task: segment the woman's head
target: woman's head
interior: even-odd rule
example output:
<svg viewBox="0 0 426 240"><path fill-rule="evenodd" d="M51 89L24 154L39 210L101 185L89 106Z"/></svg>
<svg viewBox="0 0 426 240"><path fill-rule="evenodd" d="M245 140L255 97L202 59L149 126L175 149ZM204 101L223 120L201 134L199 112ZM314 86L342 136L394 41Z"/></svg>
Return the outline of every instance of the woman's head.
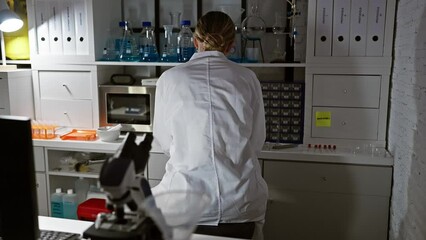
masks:
<svg viewBox="0 0 426 240"><path fill-rule="evenodd" d="M204 51L215 50L220 51L226 54L229 50L233 44L235 35L235 26L231 18L226 14L222 12L218 11L210 11L204 15L198 20L197 25L195 29L194 38L196 39L198 51Z"/></svg>

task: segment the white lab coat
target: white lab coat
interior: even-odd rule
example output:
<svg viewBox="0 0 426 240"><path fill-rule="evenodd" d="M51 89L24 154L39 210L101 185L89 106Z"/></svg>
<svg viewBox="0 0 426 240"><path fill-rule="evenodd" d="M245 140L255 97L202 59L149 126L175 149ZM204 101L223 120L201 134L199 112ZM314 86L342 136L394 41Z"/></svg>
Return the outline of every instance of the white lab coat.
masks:
<svg viewBox="0 0 426 240"><path fill-rule="evenodd" d="M227 59L223 53L216 51L206 51L194 54L190 61L172 68L164 72L157 82L154 116L154 139L160 145L162 150L170 157L166 165L166 172L159 184L152 189L154 195L160 192L171 190L193 190L207 192L212 199L212 203L202 217L200 224L215 225L219 223L234 222L260 221L264 219L268 192L266 183L261 175L261 170L257 155L261 150L265 140L265 118L262 94L260 84L254 72Z"/></svg>

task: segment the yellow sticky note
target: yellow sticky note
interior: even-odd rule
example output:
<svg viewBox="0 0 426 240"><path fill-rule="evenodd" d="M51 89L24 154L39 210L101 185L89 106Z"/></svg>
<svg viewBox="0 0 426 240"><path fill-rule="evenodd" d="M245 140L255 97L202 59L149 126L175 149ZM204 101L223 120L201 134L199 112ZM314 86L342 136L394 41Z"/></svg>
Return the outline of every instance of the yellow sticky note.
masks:
<svg viewBox="0 0 426 240"><path fill-rule="evenodd" d="M331 112L315 112L315 123L316 127L331 127Z"/></svg>

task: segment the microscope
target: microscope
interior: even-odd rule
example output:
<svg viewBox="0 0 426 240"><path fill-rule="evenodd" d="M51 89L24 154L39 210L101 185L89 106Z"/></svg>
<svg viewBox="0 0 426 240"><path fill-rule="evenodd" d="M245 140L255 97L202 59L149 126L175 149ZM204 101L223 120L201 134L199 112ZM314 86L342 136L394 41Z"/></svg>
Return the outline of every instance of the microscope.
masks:
<svg viewBox="0 0 426 240"><path fill-rule="evenodd" d="M152 195L148 180L142 175L149 158L149 154L153 137L151 133L146 133L143 140L138 145L136 142L136 135L132 132L128 132L125 137L124 141L114 155L104 162L99 176L99 180L101 187L107 196L106 208L112 211L111 213L102 213L98 214L94 224L83 233L83 239L98 240L109 240L113 239L134 240L141 240L150 239L157 240L163 239L162 234L160 230L152 219L146 213L142 206L142 202L148 197ZM125 210L126 205L130 211Z"/></svg>

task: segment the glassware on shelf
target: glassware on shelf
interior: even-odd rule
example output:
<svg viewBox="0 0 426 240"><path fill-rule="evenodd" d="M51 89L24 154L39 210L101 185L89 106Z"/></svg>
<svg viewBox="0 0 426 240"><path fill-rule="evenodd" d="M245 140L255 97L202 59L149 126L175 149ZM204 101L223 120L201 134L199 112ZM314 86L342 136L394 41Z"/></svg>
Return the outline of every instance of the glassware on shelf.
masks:
<svg viewBox="0 0 426 240"><path fill-rule="evenodd" d="M271 63L284 63L285 61L286 52L285 52L284 40L282 36L283 35L277 35L275 40L276 42L276 44L273 50L272 51L272 58Z"/></svg>
<svg viewBox="0 0 426 240"><path fill-rule="evenodd" d="M258 0L252 0L251 3L251 11L250 15L245 18L242 23L242 33L244 38L248 40L259 40L263 36L266 31L266 26L265 22L262 17L259 16Z"/></svg>
<svg viewBox="0 0 426 240"><path fill-rule="evenodd" d="M177 40L177 52L178 62L185 62L189 61L189 60L196 51L193 40L193 35L192 31L190 27L191 21L189 20L182 20L181 23L181 29L178 35Z"/></svg>
<svg viewBox="0 0 426 240"><path fill-rule="evenodd" d="M139 56L139 46L137 38L135 37L128 21L122 21L118 24L122 29L122 36L120 42L119 59L120 61L129 62L135 62L139 61L140 57Z"/></svg>
<svg viewBox="0 0 426 240"><path fill-rule="evenodd" d="M285 34L286 16L281 12L275 12L275 21L272 27L272 30L275 35L284 34Z"/></svg>
<svg viewBox="0 0 426 240"><path fill-rule="evenodd" d="M275 22L272 27L273 34L275 35L275 39L276 43L274 48L272 51L272 58L271 63L281 63L285 62L285 57L286 53L284 49L285 49L284 38L285 31L286 17L280 12L275 12Z"/></svg>
<svg viewBox="0 0 426 240"><path fill-rule="evenodd" d="M261 41L262 36L266 33L266 26L265 22L262 17L259 16L258 0L251 0L251 14L244 19L242 23L242 43L243 41L242 53L244 54L242 60L243 62L247 60L245 54L247 45L247 41L251 41L252 48L256 48L256 43L258 43L261 55L262 61L264 63L264 56Z"/></svg>
<svg viewBox="0 0 426 240"><path fill-rule="evenodd" d="M176 49L177 47L176 39L173 34L173 31L174 25L163 25L165 33L164 34L164 45L163 43L160 59L161 62L176 62L178 61Z"/></svg>
<svg viewBox="0 0 426 240"><path fill-rule="evenodd" d="M156 44L154 30L151 25L151 21L146 21L142 22L142 29L139 40L139 44L140 60L143 62L154 62L158 61L158 52Z"/></svg>
<svg viewBox="0 0 426 240"><path fill-rule="evenodd" d="M181 17L181 12L169 12L169 13L171 20L170 24L172 25L174 29L180 29Z"/></svg>

